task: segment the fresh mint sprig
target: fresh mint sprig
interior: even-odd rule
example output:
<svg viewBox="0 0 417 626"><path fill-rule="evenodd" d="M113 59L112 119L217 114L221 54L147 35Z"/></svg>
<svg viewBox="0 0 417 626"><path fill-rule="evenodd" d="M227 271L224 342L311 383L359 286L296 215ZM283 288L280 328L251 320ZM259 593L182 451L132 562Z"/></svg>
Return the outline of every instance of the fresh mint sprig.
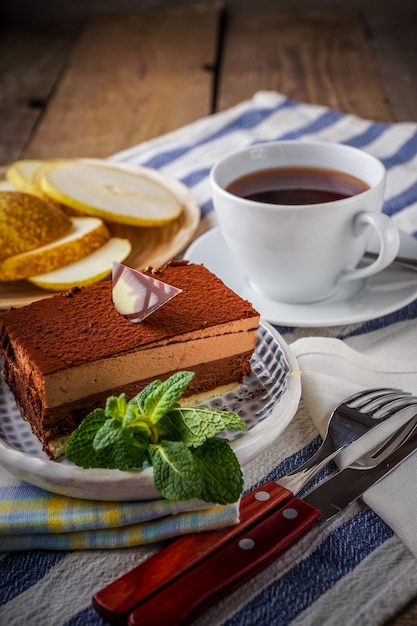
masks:
<svg viewBox="0 0 417 626"><path fill-rule="evenodd" d="M179 401L194 375L194 372L177 372L165 381L155 380L127 403L125 395L108 397L104 409L98 408L90 413L70 436L66 451L67 459L85 468L140 469L147 463L152 465L155 486L164 498L179 500L196 498L212 503L226 504L237 501L243 489L243 478L239 463L228 441L215 436L226 429L246 430L246 423L237 414L204 407L181 407Z"/></svg>

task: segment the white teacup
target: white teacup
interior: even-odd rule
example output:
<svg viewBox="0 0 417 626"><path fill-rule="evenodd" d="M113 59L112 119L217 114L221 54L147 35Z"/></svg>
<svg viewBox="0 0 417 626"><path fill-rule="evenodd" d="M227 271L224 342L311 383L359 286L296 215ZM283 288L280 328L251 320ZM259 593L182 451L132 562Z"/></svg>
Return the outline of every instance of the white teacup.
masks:
<svg viewBox="0 0 417 626"><path fill-rule="evenodd" d="M293 303L308 303L331 297L346 281L358 281L379 272L392 262L398 252L399 234L392 220L382 212L386 175L385 168L379 160L361 150L343 145L324 142L278 141L252 146L225 156L213 167L210 177L214 206L222 233L230 250L255 290L274 300ZM242 186L248 183L250 192L265 182L265 169L290 168L283 171L272 172L272 180L278 174L287 182L293 169L293 175L324 174L326 185L347 186L339 196L354 191L355 195L334 199L321 193L313 198L298 198L299 183L294 183L295 198L282 200L282 196L265 202L235 195L245 193ZM377 233L380 243L380 253L375 261L363 267L357 267L373 231ZM293 200L297 204L286 204Z"/></svg>

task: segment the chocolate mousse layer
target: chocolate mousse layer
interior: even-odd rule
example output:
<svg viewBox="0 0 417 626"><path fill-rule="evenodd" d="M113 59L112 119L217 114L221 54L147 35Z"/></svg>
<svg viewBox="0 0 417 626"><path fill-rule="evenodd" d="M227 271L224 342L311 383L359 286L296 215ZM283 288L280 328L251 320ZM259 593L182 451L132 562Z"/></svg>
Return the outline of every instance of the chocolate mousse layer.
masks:
<svg viewBox="0 0 417 626"><path fill-rule="evenodd" d="M145 270L151 275L182 290L182 292L140 323L133 323L117 312L112 301L112 283L108 281L41 300L19 309L13 309L0 316L0 344L4 359L4 375L23 417L30 423L34 432L52 458L63 451L53 442L69 435L93 408L104 405L107 397L125 392L129 400L155 378L165 379L177 370L191 370L196 374L187 391L189 395L201 394L221 386L239 383L250 370L249 361L255 347L259 316L250 303L243 300L203 266L182 261L170 263L162 268Z"/></svg>

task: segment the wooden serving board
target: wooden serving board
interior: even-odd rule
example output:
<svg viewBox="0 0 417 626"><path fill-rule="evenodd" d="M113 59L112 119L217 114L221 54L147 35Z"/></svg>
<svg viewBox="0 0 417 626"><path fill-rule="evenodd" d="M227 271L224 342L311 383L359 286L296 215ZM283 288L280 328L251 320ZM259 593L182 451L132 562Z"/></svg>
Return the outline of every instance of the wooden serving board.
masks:
<svg viewBox="0 0 417 626"><path fill-rule="evenodd" d="M178 219L166 225L158 227L141 227L112 223L107 224L112 235L128 239L132 245L132 252L123 263L136 269L142 269L147 266L159 267L177 255L186 247L193 237L198 227L200 219L200 208L188 188L177 181L155 170L129 164L111 163L111 166L149 177L174 195L184 209ZM57 292L46 291L25 280L9 282L0 282L0 309L7 309L11 306L22 306L39 299L52 296ZM1 168L0 175L4 185L0 189L10 187L4 183L4 176L7 168Z"/></svg>

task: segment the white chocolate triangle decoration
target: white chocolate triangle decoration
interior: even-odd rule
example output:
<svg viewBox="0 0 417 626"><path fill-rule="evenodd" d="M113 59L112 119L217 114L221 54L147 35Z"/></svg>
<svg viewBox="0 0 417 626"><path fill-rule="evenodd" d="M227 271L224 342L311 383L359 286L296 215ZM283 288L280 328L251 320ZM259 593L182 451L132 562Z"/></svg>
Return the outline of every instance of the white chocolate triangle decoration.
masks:
<svg viewBox="0 0 417 626"><path fill-rule="evenodd" d="M156 279L153 277L123 265L114 261L113 266L112 280L113 288L112 293L113 303L117 311L131 321L136 323L140 322L182 291L182 290Z"/></svg>

